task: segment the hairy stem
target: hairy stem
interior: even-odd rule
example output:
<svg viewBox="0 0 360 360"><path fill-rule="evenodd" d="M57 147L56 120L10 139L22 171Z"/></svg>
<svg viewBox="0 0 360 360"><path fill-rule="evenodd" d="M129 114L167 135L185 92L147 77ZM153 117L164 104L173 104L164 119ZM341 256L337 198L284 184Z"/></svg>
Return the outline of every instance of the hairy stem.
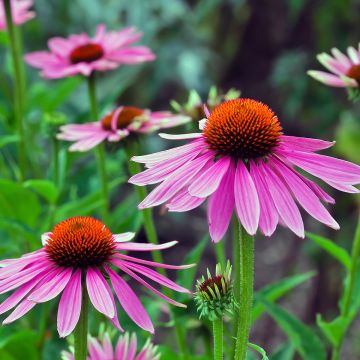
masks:
<svg viewBox="0 0 360 360"><path fill-rule="evenodd" d="M219 319L217 319L213 321L213 332L214 352L214 360L222 360L223 358L223 321L222 317Z"/></svg>

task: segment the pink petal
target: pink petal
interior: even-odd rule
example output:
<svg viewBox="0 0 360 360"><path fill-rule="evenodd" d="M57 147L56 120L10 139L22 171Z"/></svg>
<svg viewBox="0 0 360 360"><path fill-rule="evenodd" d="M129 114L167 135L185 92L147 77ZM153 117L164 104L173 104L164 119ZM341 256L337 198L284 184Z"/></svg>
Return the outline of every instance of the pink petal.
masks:
<svg viewBox="0 0 360 360"><path fill-rule="evenodd" d="M278 213L271 196L269 188L264 180L263 175L259 172L257 164L253 160L250 163L250 170L251 176L254 182L258 195L260 206L260 210L259 225L261 230L265 236L271 236L274 232L277 226L279 219Z"/></svg>
<svg viewBox="0 0 360 360"><path fill-rule="evenodd" d="M219 186L222 179L227 172L231 162L231 159L228 157L223 157L215 162L198 177L192 182L188 189L190 195L201 198L205 198L215 192Z"/></svg>
<svg viewBox="0 0 360 360"><path fill-rule="evenodd" d="M48 301L54 298L61 293L68 283L71 277L72 273L72 268L59 268L52 274L52 278L50 279L43 285L30 294L27 300L33 301L39 303Z"/></svg>
<svg viewBox="0 0 360 360"><path fill-rule="evenodd" d="M302 207L313 217L319 221L335 229L339 229L339 225L331 216L322 204L318 198L307 185L307 184L303 182L301 177L293 170L284 165L283 163L276 159L272 159L271 164L285 181Z"/></svg>
<svg viewBox="0 0 360 360"><path fill-rule="evenodd" d="M355 80L348 78L350 79L341 78L336 75L334 75L321 71L309 70L307 74L317 80L327 85L335 87L356 87L358 86Z"/></svg>
<svg viewBox="0 0 360 360"><path fill-rule="evenodd" d="M137 243L118 243L114 246L116 246L116 250L121 251L146 251L161 250L169 248L177 244L179 242L175 241L165 243L161 244Z"/></svg>
<svg viewBox="0 0 360 360"><path fill-rule="evenodd" d="M183 187L176 195L170 199L166 206L170 212L183 212L191 210L201 205L206 199L207 198L200 198L192 196L189 194L187 189Z"/></svg>
<svg viewBox="0 0 360 360"><path fill-rule="evenodd" d="M15 309L3 322L4 325L13 322L23 316L33 308L36 304L35 302L32 302L25 299L25 300L22 301Z"/></svg>
<svg viewBox="0 0 360 360"><path fill-rule="evenodd" d="M300 237L304 238L304 227L300 212L287 188L280 178L267 166L262 163L258 163L258 169L263 178L269 184L270 194L273 200L275 206L282 220L287 227Z"/></svg>
<svg viewBox="0 0 360 360"><path fill-rule="evenodd" d="M308 152L312 152L326 149L331 147L335 144L335 140L331 142L318 139L310 138L299 137L289 136L282 135L281 137L280 144L286 148L294 150Z"/></svg>
<svg viewBox="0 0 360 360"><path fill-rule="evenodd" d="M318 198L327 203L334 204L335 204L335 200L320 187L319 185L312 181L304 177L302 179L312 190L315 193Z"/></svg>
<svg viewBox="0 0 360 360"><path fill-rule="evenodd" d="M260 206L257 191L252 179L245 165L242 161L238 161L236 169L234 187L235 198L235 202L237 214L241 223L250 236L256 233L258 226L260 214Z"/></svg>
<svg viewBox="0 0 360 360"><path fill-rule="evenodd" d="M202 133L198 133L180 134L176 135L172 134L161 133L157 134L162 138L170 140L184 140L189 139L200 138L204 135Z"/></svg>
<svg viewBox="0 0 360 360"><path fill-rule="evenodd" d="M334 182L330 181L327 180L326 182L331 186L336 189L344 192L351 193L359 193L360 191L355 187L351 185L339 183Z"/></svg>
<svg viewBox="0 0 360 360"><path fill-rule="evenodd" d="M74 272L61 297L58 308L57 322L57 326L58 332L60 337L66 337L73 331L77 324L80 316L82 300L82 293L81 276L83 270L79 269Z"/></svg>
<svg viewBox="0 0 360 360"><path fill-rule="evenodd" d="M220 241L223 237L227 230L230 222L234 207L235 200L234 197L234 187L235 169L233 164L230 164L229 168L227 172L224 176L218 188L211 196L208 203L208 220L210 235L213 241L216 242Z"/></svg>
<svg viewBox="0 0 360 360"><path fill-rule="evenodd" d="M145 309L141 303L136 295L127 283L116 273L108 267L105 267L106 270L110 277L112 285L121 305L125 311L129 316L138 326L147 331L154 334L154 329L151 321Z"/></svg>
<svg viewBox="0 0 360 360"><path fill-rule="evenodd" d="M112 296L111 291L106 281L100 271L96 268L90 268L87 270L86 281L88 294L91 301L95 308L109 318L113 318L115 314L114 309L113 303L111 298Z"/></svg>

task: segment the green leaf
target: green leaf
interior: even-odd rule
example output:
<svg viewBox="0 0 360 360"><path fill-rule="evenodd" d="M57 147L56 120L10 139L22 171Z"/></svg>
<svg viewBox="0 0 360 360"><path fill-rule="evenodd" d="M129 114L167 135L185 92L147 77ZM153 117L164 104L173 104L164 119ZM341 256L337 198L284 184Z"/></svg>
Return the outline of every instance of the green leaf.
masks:
<svg viewBox="0 0 360 360"><path fill-rule="evenodd" d="M270 360L292 360L294 356L294 348L290 343L286 343L278 349L270 356Z"/></svg>
<svg viewBox="0 0 360 360"><path fill-rule="evenodd" d="M41 211L39 200L35 194L30 190L25 188L20 184L10 181L11 180L0 179L0 216L6 219L18 221L23 223L30 227L34 227L37 221Z"/></svg>
<svg viewBox="0 0 360 360"><path fill-rule="evenodd" d="M259 298L263 298L270 302L274 302L293 289L311 278L315 275L315 272L309 272L301 274L295 275L281 280L275 283L268 285L262 289L258 291L255 295L255 300L252 317L254 323L265 310L263 304L257 300Z"/></svg>
<svg viewBox="0 0 360 360"><path fill-rule="evenodd" d="M348 269L350 269L351 261L350 255L348 253L345 249L337 245L332 241L323 237L307 232L306 231L306 236L322 248L332 256L336 259Z"/></svg>
<svg viewBox="0 0 360 360"><path fill-rule="evenodd" d="M333 346L338 346L351 321L350 319L347 319L341 316L337 317L333 321L329 322L325 322L322 318L320 314L318 314L316 319L317 323L317 324L327 338Z"/></svg>
<svg viewBox="0 0 360 360"><path fill-rule="evenodd" d="M44 198L51 204L55 204L58 198L59 194L59 192L57 188L54 183L48 180L32 179L33 180L28 180L24 183L24 187L26 188L30 188L36 192Z"/></svg>
<svg viewBox="0 0 360 360"><path fill-rule="evenodd" d="M199 261L209 240L209 236L207 233L189 254L185 258L183 262L185 264L197 264ZM190 290L193 286L197 270L197 265L195 267L179 272L178 280L178 284Z"/></svg>
<svg viewBox="0 0 360 360"><path fill-rule="evenodd" d="M287 335L295 348L305 360L326 360L326 355L325 349L320 339L314 331L302 323L294 316L277 305L270 302L263 298L261 301L269 315L273 318L280 327Z"/></svg>
<svg viewBox="0 0 360 360"><path fill-rule="evenodd" d="M37 341L37 337L34 332L28 331L22 331L10 336L4 340L1 344L1 350L10 356L9 359L13 358L16 359L37 360L38 358L37 350L36 345Z"/></svg>
<svg viewBox="0 0 360 360"><path fill-rule="evenodd" d="M19 136L17 135L2 135L0 138L0 149L5 146L9 144L14 143L19 141Z"/></svg>
<svg viewBox="0 0 360 360"><path fill-rule="evenodd" d="M262 360L269 360L268 356L267 355L265 350L261 347L255 344L249 342L248 344L248 348L249 347L257 352L261 354L262 358Z"/></svg>

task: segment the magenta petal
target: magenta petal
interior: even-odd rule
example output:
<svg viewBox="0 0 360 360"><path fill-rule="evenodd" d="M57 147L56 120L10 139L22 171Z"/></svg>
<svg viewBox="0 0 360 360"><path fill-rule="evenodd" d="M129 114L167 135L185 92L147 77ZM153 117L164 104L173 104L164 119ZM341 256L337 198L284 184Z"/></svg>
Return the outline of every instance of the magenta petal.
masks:
<svg viewBox="0 0 360 360"><path fill-rule="evenodd" d="M28 298L28 300L33 301L39 303L48 301L54 298L61 293L68 283L71 277L72 272L72 268L58 268L52 275L51 279L50 279L44 284L33 292L32 292Z"/></svg>
<svg viewBox="0 0 360 360"><path fill-rule="evenodd" d="M259 162L258 169L262 175L265 180L269 185L270 193L281 220L282 220L287 227L300 237L304 238L304 225L298 208L296 204L283 181L267 166Z"/></svg>
<svg viewBox="0 0 360 360"><path fill-rule="evenodd" d="M258 171L258 165L254 161L250 161L250 170L251 176L253 180L259 197L260 209L259 226L261 230L265 236L271 236L274 232L277 226L279 219L278 213L270 194L270 190L263 178L262 174Z"/></svg>
<svg viewBox="0 0 360 360"><path fill-rule="evenodd" d="M79 319L81 310L82 298L82 292L81 277L82 273L81 268L75 271L67 285L61 297L58 308L57 322L57 326L58 332L60 337L65 337L69 335L74 329Z"/></svg>
<svg viewBox="0 0 360 360"><path fill-rule="evenodd" d="M257 191L252 179L245 165L242 161L238 161L236 169L234 185L235 201L236 208L237 214L241 223L245 229L250 235L254 235L256 233L258 226L260 214L260 206Z"/></svg>
<svg viewBox="0 0 360 360"><path fill-rule="evenodd" d="M113 318L115 314L113 303L111 298L112 296L110 289L106 281L100 271L96 268L90 268L87 270L86 281L88 294L91 301L95 308L109 318Z"/></svg>
<svg viewBox="0 0 360 360"><path fill-rule="evenodd" d="M335 204L335 200L320 187L319 185L312 181L304 177L302 177L302 179L312 190L317 196L318 198L327 203L334 204ZM330 184L330 185L334 187L334 186Z"/></svg>
<svg viewBox="0 0 360 360"><path fill-rule="evenodd" d="M284 165L283 163L276 159L273 159L270 164L274 166L273 167L281 176L288 185L294 195L301 206L313 217L319 221L335 229L339 229L339 225L331 216L322 204L318 198L307 185L307 184L303 182L301 177L293 170Z"/></svg>
<svg viewBox="0 0 360 360"><path fill-rule="evenodd" d="M326 182L331 186L334 188L343 192L352 193L359 193L360 191L355 187L351 185L339 183L334 182L330 181L327 180Z"/></svg>
<svg viewBox="0 0 360 360"><path fill-rule="evenodd" d="M189 211L201 205L206 199L207 198L200 198L192 196L188 193L188 189L186 188L182 188L176 195L170 199L166 206L170 212L182 212Z"/></svg>
<svg viewBox="0 0 360 360"><path fill-rule="evenodd" d="M296 151L312 152L326 149L334 145L335 141L330 142L318 139L301 137L289 136L282 135L280 141L280 146L281 146L287 149L298 150Z"/></svg>
<svg viewBox="0 0 360 360"><path fill-rule="evenodd" d="M154 333L154 328L150 319L145 309L139 300L137 296L126 282L116 273L112 270L106 266L106 270L110 277L112 285L121 305L125 311L129 316L138 326L151 333Z"/></svg>
<svg viewBox="0 0 360 360"><path fill-rule="evenodd" d="M24 315L32 309L36 304L35 302L32 302L25 299L25 300L22 301L15 309L3 322L3 324L8 324L18 319Z"/></svg>
<svg viewBox="0 0 360 360"><path fill-rule="evenodd" d="M213 241L216 242L220 241L223 237L227 230L230 222L234 207L235 200L234 197L234 187L235 169L233 164L230 164L229 168L227 172L224 176L218 188L211 196L208 203L208 220L210 235Z"/></svg>
<svg viewBox="0 0 360 360"><path fill-rule="evenodd" d="M188 189L190 195L201 198L204 198L210 195L217 190L222 179L228 170L228 169L232 160L228 157L223 157L215 162L199 176L194 179Z"/></svg>
<svg viewBox="0 0 360 360"><path fill-rule="evenodd" d="M165 286L169 288L178 292L189 293L189 290L185 288L180 286L174 282L164 276L153 270L144 266L125 261L126 260L112 259L111 263L115 265L116 266L120 266L124 265L128 268L136 272L145 276L161 285Z"/></svg>

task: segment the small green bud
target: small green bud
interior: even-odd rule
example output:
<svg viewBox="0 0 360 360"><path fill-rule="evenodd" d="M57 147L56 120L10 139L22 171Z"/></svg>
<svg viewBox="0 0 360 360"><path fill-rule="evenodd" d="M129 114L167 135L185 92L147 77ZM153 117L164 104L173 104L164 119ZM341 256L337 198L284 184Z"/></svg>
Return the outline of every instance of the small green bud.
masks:
<svg viewBox="0 0 360 360"><path fill-rule="evenodd" d="M197 305L197 309L200 314L200 318L206 317L211 321L213 321L225 315L225 314L232 315L236 304L233 293L233 287L231 277L232 266L228 260L225 270L223 272L220 264L216 264L215 276L212 276L209 270L207 270L207 278L203 277L197 281L195 297L195 301Z"/></svg>

